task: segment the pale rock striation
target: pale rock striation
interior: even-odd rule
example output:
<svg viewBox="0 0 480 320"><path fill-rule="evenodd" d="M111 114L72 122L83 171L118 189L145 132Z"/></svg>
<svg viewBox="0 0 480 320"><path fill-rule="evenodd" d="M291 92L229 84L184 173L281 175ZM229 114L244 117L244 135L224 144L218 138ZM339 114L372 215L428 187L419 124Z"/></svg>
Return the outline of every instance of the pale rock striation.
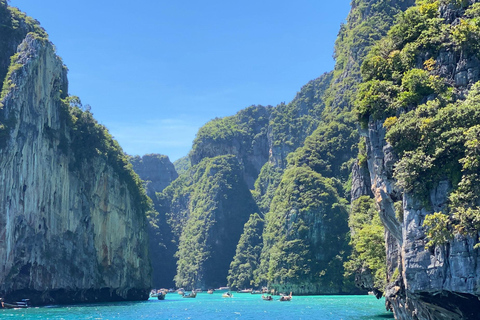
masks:
<svg viewBox="0 0 480 320"><path fill-rule="evenodd" d="M363 166L359 165L358 160L352 165L352 179L351 198L351 202L365 195L372 196L371 189L371 183L369 173L367 168Z"/></svg>
<svg viewBox="0 0 480 320"><path fill-rule="evenodd" d="M12 83L11 89L2 101L4 119L9 119L10 126L0 149L0 262L0 294L7 299L30 298L34 304L147 299L150 285L151 269L148 253L147 223L144 210L140 208L127 185L103 157L98 156L81 162L78 168L74 167L75 160L72 154L64 151L62 143L69 143L70 137L61 99L68 91L67 70L49 42L30 33L18 47L17 70L10 75Z"/></svg>
<svg viewBox="0 0 480 320"><path fill-rule="evenodd" d="M449 181L442 181L430 192L431 208L427 207L406 192L403 196L403 220L399 220L395 213L393 202L402 199L401 193L396 187L392 172L395 156L390 145L385 141L385 130L380 121L370 123L368 135L369 147L369 158L368 163L372 180L372 189L380 211L380 216L386 228L388 286L385 294L388 308L392 308L397 319L429 319L476 319L476 310L480 307L479 296L479 271L480 259L477 251L473 247L477 241L471 238L457 237L444 247L438 247L433 251L425 250L426 239L423 224L426 215L443 210L446 205L451 185Z"/></svg>

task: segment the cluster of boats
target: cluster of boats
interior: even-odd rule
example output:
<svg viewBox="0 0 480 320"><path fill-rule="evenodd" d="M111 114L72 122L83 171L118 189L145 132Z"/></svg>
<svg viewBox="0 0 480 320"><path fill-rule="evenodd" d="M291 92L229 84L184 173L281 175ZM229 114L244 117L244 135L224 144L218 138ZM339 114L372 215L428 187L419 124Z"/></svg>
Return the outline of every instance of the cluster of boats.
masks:
<svg viewBox="0 0 480 320"><path fill-rule="evenodd" d="M160 300L164 300L167 293L171 293L176 292L184 298L196 298L198 292L204 292L200 289L192 290L188 295L183 288L176 290L171 289L167 290L167 289L152 290L150 296L152 297L156 297ZM272 295L268 294L268 290L266 288L262 288L262 290L245 289L236 291L238 293L262 294L262 299L268 301L274 301ZM210 289L206 292L209 294L212 294L216 291L222 292L222 298L233 298L233 293L231 293L228 287L222 287L218 289ZM292 301L292 291L289 295L281 294L279 301Z"/></svg>
<svg viewBox="0 0 480 320"><path fill-rule="evenodd" d="M161 289L157 290L153 288L150 294L150 297L155 297L159 300L164 300L166 296L167 293L173 293L176 291L172 289L166 290L168 289ZM195 298L197 294L198 291L194 290L189 294L186 294L184 289L178 289L176 292L181 295L185 298Z"/></svg>
<svg viewBox="0 0 480 320"><path fill-rule="evenodd" d="M291 301L292 299L292 293L291 291L289 295L281 294L280 293L280 297L279 301ZM272 301L274 300L272 296L273 295L266 294L268 295L262 294L262 299L266 301ZM223 299L224 298L233 298L233 294L230 292L226 292L222 294ZM247 293L245 292L241 292L237 291L237 293Z"/></svg>
<svg viewBox="0 0 480 320"><path fill-rule="evenodd" d="M280 294L280 298L279 301L291 301L292 298L292 294L291 291L289 295ZM272 301L274 300L272 296L273 295L262 295L262 299L268 301Z"/></svg>

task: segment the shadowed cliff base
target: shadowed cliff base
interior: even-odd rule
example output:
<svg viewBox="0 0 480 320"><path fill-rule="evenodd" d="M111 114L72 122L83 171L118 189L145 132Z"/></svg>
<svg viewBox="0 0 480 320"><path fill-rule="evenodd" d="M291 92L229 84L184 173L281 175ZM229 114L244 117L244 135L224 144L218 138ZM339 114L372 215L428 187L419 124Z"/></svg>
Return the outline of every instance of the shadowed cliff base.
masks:
<svg viewBox="0 0 480 320"><path fill-rule="evenodd" d="M62 289L41 291L25 289L12 291L3 295L6 302L19 301L22 299L28 298L33 306L39 306L53 304L67 304L82 303L105 302L134 301L141 301L149 299L149 288L131 288L127 290L123 289L101 288L99 289L82 289L74 290Z"/></svg>
<svg viewBox="0 0 480 320"><path fill-rule="evenodd" d="M418 319L424 319L428 317L428 319L449 320L463 319L464 320L472 320L479 319L480 302L477 296L469 294L463 294L455 292L442 291L434 294L423 293L416 296L422 305L417 306L418 314Z"/></svg>

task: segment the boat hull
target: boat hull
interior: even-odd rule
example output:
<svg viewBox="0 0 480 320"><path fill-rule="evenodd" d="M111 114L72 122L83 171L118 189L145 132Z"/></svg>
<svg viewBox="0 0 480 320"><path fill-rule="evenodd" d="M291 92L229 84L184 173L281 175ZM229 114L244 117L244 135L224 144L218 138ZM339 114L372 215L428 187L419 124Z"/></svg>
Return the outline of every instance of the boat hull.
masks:
<svg viewBox="0 0 480 320"><path fill-rule="evenodd" d="M23 304L17 304L3 303L3 308L8 309L28 308L28 306Z"/></svg>

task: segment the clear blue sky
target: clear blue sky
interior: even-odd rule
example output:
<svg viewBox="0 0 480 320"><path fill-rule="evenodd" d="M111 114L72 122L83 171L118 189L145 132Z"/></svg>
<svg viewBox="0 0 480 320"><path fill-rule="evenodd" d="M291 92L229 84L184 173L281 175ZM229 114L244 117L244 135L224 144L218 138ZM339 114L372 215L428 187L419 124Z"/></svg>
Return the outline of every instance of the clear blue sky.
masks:
<svg viewBox="0 0 480 320"><path fill-rule="evenodd" d="M69 70L69 93L80 97L83 103L91 105L94 117L108 128L126 152L131 155L153 153L166 154L173 161L187 154L199 127L211 119L235 114L239 110L254 104L271 105L291 101L299 89L309 81L333 69L333 46L340 25L348 15L350 1L298 0L244 0L240 1L218 0L140 0L136 1L116 0L11 0L10 5L15 6L41 22Z"/></svg>

